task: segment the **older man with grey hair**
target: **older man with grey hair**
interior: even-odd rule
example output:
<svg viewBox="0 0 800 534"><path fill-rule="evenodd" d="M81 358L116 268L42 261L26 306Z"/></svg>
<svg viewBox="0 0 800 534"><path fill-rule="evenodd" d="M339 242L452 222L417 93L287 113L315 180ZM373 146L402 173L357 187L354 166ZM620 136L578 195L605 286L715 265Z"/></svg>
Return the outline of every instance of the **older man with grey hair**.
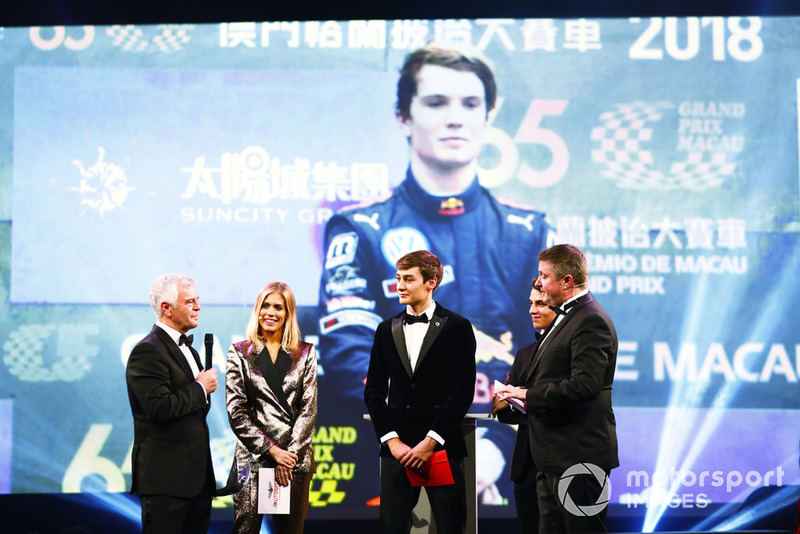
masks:
<svg viewBox="0 0 800 534"><path fill-rule="evenodd" d="M192 337L185 334L198 325L200 307L198 293L193 278L178 274L165 274L156 279L151 287L150 298L157 320L151 331L133 349L127 363L126 378L129 399L134 422L134 442L132 454L132 492L141 496L143 534L206 533L210 522L211 500L216 487L209 444L209 431L206 420L210 405L210 394L217 389L217 372L215 368L203 369L197 352L191 347Z"/></svg>

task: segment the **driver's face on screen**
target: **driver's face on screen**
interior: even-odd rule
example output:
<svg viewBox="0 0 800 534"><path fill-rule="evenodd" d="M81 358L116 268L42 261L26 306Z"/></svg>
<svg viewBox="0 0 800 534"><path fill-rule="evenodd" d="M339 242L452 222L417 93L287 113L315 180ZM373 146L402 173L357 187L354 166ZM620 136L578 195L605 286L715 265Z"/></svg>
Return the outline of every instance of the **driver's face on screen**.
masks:
<svg viewBox="0 0 800 534"><path fill-rule="evenodd" d="M468 71L460 71L436 65L423 65L417 76L417 92L410 102L410 118L401 120L405 134L409 139L411 149L421 162L435 169L445 171L459 168L474 162L479 153L487 126L487 115L484 86L478 76Z"/></svg>

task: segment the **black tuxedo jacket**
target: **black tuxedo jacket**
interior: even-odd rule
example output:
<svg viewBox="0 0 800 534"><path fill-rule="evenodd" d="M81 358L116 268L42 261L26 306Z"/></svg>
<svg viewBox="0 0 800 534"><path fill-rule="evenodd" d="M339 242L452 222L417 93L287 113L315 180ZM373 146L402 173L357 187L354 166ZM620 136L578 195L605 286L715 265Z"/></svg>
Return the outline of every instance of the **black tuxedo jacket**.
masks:
<svg viewBox="0 0 800 534"><path fill-rule="evenodd" d="M142 495L161 495L187 498L196 496L213 477L213 471L209 445L209 433L206 418L210 405L201 385L195 382L191 369L183 353L165 331L157 325L134 347L127 363L126 376L128 395L134 422L134 442L132 454L132 482L131 493Z"/></svg>
<svg viewBox="0 0 800 534"><path fill-rule="evenodd" d="M472 403L476 373L475 351L476 341L470 321L437 304L422 345L415 370L412 372L405 341L402 322L404 312L381 322L375 332L364 394L365 401L378 439L395 430L403 442L413 448L432 430L444 439L448 458L464 458L467 453L461 422ZM381 456L392 456L387 445L381 445Z"/></svg>
<svg viewBox="0 0 800 534"><path fill-rule="evenodd" d="M520 412L507 408L496 413L498 420L504 423L518 425L515 445L510 466L510 479L515 482L520 480L529 466L529 436L527 416ZM528 371L537 346L536 342L519 350L516 355L506 383L510 385L528 388L531 384L529 380Z"/></svg>
<svg viewBox="0 0 800 534"><path fill-rule="evenodd" d="M530 384L526 394L530 443L533 460L538 470L560 474L576 463L588 462L608 470L619 465L617 446L616 425L611 402L611 391L615 370L618 345L617 335L612 321L590 292L579 298L563 319L540 342L529 369L526 382Z"/></svg>

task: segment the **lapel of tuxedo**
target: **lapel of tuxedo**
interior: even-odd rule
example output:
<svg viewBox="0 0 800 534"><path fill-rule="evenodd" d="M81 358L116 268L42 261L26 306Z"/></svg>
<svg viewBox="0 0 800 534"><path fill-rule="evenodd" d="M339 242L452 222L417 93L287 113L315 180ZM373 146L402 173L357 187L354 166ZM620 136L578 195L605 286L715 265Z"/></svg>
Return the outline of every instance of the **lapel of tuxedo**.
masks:
<svg viewBox="0 0 800 534"><path fill-rule="evenodd" d="M552 329L553 330L542 343L540 343L535 354L529 370L528 379L531 376L541 360L542 356L552 341L558 334L558 333L568 319L564 318L557 326Z"/></svg>
<svg viewBox="0 0 800 534"><path fill-rule="evenodd" d="M432 345L442 329L447 320L447 316L438 316L435 312L439 310L437 305L437 310L435 310L431 321L425 335L420 349L420 353L417 360L416 367L418 370L423 360L428 353Z"/></svg>
<svg viewBox="0 0 800 534"><path fill-rule="evenodd" d="M193 356L198 369L198 371L203 371L203 366L200 360L199 354L191 345L189 348Z"/></svg>
<svg viewBox="0 0 800 534"><path fill-rule="evenodd" d="M408 353L403 330L403 314L400 314L392 319L392 324L391 331L395 346L401 362L408 375L412 376L413 372L411 366L410 359Z"/></svg>
<svg viewBox="0 0 800 534"><path fill-rule="evenodd" d="M538 350L539 344L542 338L540 336L536 343L531 346L529 353L526 359L524 368L518 373L517 380L522 380L521 384L514 384L522 386L529 387L529 382L532 375L530 372L532 368L533 361Z"/></svg>
<svg viewBox="0 0 800 534"><path fill-rule="evenodd" d="M282 384L283 380L279 375L278 371L272 361L268 350L265 346L260 353L255 357L254 361L268 385L271 392L280 406L293 421L294 416L283 388ZM279 351L278 358L284 357L289 358L282 348Z"/></svg>
<svg viewBox="0 0 800 534"><path fill-rule="evenodd" d="M156 335L164 344L168 352L171 356L186 373L188 377L194 380L194 374L184 354L178 346L169 335L168 333L158 326L153 326Z"/></svg>

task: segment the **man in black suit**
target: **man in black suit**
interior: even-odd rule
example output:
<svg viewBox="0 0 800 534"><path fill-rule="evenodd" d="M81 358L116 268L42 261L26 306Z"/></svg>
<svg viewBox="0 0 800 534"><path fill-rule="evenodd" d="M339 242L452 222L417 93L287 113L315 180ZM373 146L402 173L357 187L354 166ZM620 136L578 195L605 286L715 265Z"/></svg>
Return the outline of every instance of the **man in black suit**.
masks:
<svg viewBox="0 0 800 534"><path fill-rule="evenodd" d="M466 523L466 493L464 479L464 458L467 453L461 422L472 402L476 371L475 355L476 341L472 326L468 320L435 303L431 296L443 277L443 266L435 255L427 251L415 251L405 255L396 262L398 300L407 307L405 311L380 323L377 327L371 352L364 396L381 448L381 497L380 512L382 533L410 533L412 511L419 497L420 488L411 486L405 470L421 470L437 450L446 450L455 484L426 487L438 534L464 533Z"/></svg>
<svg viewBox="0 0 800 534"><path fill-rule="evenodd" d="M188 331L198 326L200 306L194 280L184 275L168 274L157 278L151 288L150 299L157 318L155 326L133 349L127 363L126 377L129 400L134 421L134 442L132 454L132 492L141 496L143 534L206 534L210 521L211 501L215 487L206 416L210 406L210 394L217 389L217 369L203 370L198 354L191 346L191 336L185 336Z"/></svg>
<svg viewBox="0 0 800 534"><path fill-rule="evenodd" d="M539 518L536 487L536 467L532 458L529 440L527 418L525 407L517 405L511 406L508 401L502 400L495 396L493 402L493 412L501 422L518 425L516 440L510 467L510 478L514 483L514 495L520 534L537 534ZM506 383L515 386L530 387L528 370L542 332L549 326L557 314L544 303L542 293L535 286L535 279L529 297L530 308L529 309L537 341L519 350L516 355Z"/></svg>
<svg viewBox="0 0 800 534"><path fill-rule="evenodd" d="M529 387L505 386L496 389L500 399L516 398L526 402L532 458L537 468L537 488L541 533L564 534L606 531L607 476L611 469L619 465L615 420L611 403L611 391L615 370L618 341L612 321L587 288L588 270L585 255L576 246L561 244L539 252L539 275L535 284L542 293L544 302L554 307L558 316L540 340L528 370ZM568 484L566 492L558 493L559 483ZM574 475L561 480L565 474Z"/></svg>

